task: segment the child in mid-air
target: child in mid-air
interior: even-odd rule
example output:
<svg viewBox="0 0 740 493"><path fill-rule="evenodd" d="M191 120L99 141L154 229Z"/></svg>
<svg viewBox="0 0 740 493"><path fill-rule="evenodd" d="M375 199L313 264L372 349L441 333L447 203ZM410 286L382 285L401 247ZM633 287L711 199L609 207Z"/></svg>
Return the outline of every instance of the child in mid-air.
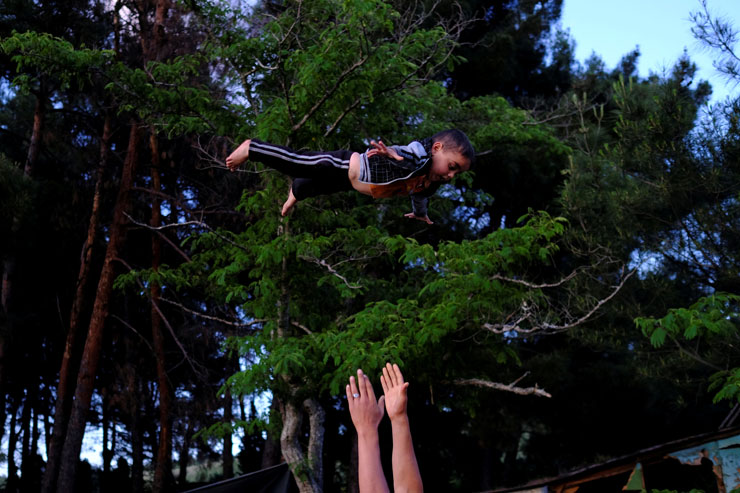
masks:
<svg viewBox="0 0 740 493"><path fill-rule="evenodd" d="M382 141L371 141L371 148L362 154L348 150L330 151L299 151L253 139L246 140L226 158L226 165L233 172L249 158L262 163L294 178L288 197L281 209L284 217L298 201L310 197L354 189L361 193L377 198L405 195L411 195L413 212L404 215L432 224L427 214L427 200L441 184L450 180L459 173L469 170L474 160L475 152L467 136L459 130L451 129L437 133L430 138L412 142L406 146L385 146Z"/></svg>

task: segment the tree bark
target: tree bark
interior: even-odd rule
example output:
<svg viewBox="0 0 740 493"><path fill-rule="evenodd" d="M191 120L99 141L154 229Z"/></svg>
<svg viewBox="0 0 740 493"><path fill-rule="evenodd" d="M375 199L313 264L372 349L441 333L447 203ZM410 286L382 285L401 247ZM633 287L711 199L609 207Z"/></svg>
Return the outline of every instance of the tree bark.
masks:
<svg viewBox="0 0 740 493"><path fill-rule="evenodd" d="M144 488L144 451L143 428L140 415L139 386L138 377L135 365L129 364L127 370L127 389L130 394L128 400L127 398L129 419L129 426L131 434L132 464L131 469L132 489L132 493L142 493ZM133 344L131 344L131 350L127 353L133 352ZM130 355L129 362L132 358Z"/></svg>
<svg viewBox="0 0 740 493"><path fill-rule="evenodd" d="M71 401L74 388L70 385L76 374L76 369L72 363L74 351L80 324L80 318L87 288L92 260L93 247L99 223L101 199L104 173L107 166L112 132L110 115L106 115L103 127L103 132L100 143L100 153L95 187L87 234L83 247L83 253L76 285L76 291L70 313L70 320L60 370L56 396L53 431L48 448L47 463L42 484L42 493L49 493L53 492L59 468L60 456L63 444L71 408Z"/></svg>
<svg viewBox="0 0 740 493"><path fill-rule="evenodd" d="M11 413L10 429L8 441L8 454L7 459L8 469L6 487L6 492L13 492L17 487L18 480L17 467L15 460L15 454L18 438L18 434L16 430L18 406L13 404L10 411Z"/></svg>
<svg viewBox="0 0 740 493"><path fill-rule="evenodd" d="M155 354L159 393L159 422L160 428L153 488L154 493L167 491L169 479L171 475L172 453L171 405L172 401L172 395L166 370L166 359L164 335L160 315L156 308L161 294L161 286L156 282L152 282L150 290L151 300L151 317L153 346ZM159 146L157 137L152 128L150 139L152 162L151 174L153 191L151 219L150 223L153 228L161 225L161 200L159 194L161 187ZM158 270L161 263L161 240L157 232L152 233L152 267L154 271Z"/></svg>
<svg viewBox="0 0 740 493"><path fill-rule="evenodd" d="M359 493L358 456L358 441L356 433L352 433L352 444L350 456L350 461L348 475L348 493Z"/></svg>
<svg viewBox="0 0 740 493"><path fill-rule="evenodd" d="M28 390L23 405L23 411L21 417L21 432L23 436L21 447L21 471L22 483L28 483L31 476L32 464L34 455L31 451L32 437L31 423L32 417L32 410L34 406L36 388Z"/></svg>
<svg viewBox="0 0 740 493"><path fill-rule="evenodd" d="M189 462L189 454L191 442L194 430L194 420L189 415L187 425L179 455L179 462L178 483L182 488L187 482L187 469Z"/></svg>
<svg viewBox="0 0 740 493"><path fill-rule="evenodd" d="M281 446L283 454L291 468L294 477L301 493L319 493L323 491L323 477L322 456L325 412L316 399L311 398L304 401L303 410L290 401L279 403L283 420L283 427L281 435ZM309 422L309 437L308 454L304 453L299 441L304 412L304 408L308 412Z"/></svg>
<svg viewBox="0 0 740 493"><path fill-rule="evenodd" d="M274 396L282 416L283 426L280 437L280 443L283 455L289 465L301 493L319 493L323 491L323 472L322 453L323 445L325 412L316 399L312 398L304 400L301 408L296 405L293 399L297 393L298 389L291 381L291 375L280 376L290 389L287 399ZM283 256L282 265L281 295L277 305L278 326L276 337L288 337L291 331L289 311L290 295L287 285L287 257ZM308 414L309 420L309 439L307 455L302 449L299 439L305 409ZM287 223L282 223L281 228L281 234L288 236L290 231Z"/></svg>
<svg viewBox="0 0 740 493"><path fill-rule="evenodd" d="M231 431L224 436L223 453L223 473L224 479L231 479L234 475L234 459L232 450L233 444ZM224 398L224 422L230 425L233 419L233 411L232 413L233 399L230 391L227 387Z"/></svg>
<svg viewBox="0 0 740 493"><path fill-rule="evenodd" d="M101 350L105 322L107 315L112 287L115 277L114 264L123 242L126 219L125 215L129 208L129 193L133 183L134 173L138 158L139 127L132 120L126 158L124 164L109 240L99 282L77 380L77 384L68 427L62 451L57 489L60 493L74 491L74 480L84 434L87 416L94 388L96 372Z"/></svg>
<svg viewBox="0 0 740 493"><path fill-rule="evenodd" d="M262 456L261 466L263 469L280 464L281 458L281 454L279 438L275 436L275 434L272 430L268 430ZM270 416L276 419L279 412L276 398L272 400L270 411Z"/></svg>

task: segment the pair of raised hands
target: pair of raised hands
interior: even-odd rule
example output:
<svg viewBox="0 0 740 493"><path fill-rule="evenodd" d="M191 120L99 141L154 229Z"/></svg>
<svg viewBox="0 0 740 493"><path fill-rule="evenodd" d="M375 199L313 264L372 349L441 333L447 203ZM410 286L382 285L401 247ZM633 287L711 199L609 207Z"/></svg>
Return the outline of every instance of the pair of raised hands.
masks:
<svg viewBox="0 0 740 493"><path fill-rule="evenodd" d="M406 416L407 404L407 394L408 382L404 382L402 374L398 365L387 363L383 370L380 378L384 395L376 400L372 384L367 376L358 368L357 373L357 378L350 376L346 391L350 413L353 423L359 433L376 430L386 410L391 421L397 418Z"/></svg>

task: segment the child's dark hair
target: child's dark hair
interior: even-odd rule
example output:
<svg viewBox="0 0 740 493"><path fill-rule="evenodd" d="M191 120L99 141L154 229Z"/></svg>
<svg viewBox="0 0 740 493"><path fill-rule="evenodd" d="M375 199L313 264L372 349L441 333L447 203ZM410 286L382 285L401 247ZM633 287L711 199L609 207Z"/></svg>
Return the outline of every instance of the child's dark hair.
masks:
<svg viewBox="0 0 740 493"><path fill-rule="evenodd" d="M441 142L445 145L459 152L461 155L469 160L471 168L475 160L475 150L465 133L457 129L448 129L437 133L432 138L433 142Z"/></svg>

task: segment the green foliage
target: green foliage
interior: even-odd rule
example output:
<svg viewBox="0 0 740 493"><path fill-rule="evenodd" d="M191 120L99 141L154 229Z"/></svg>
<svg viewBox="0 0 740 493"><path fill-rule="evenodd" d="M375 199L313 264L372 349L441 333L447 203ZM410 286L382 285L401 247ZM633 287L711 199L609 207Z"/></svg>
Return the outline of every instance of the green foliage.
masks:
<svg viewBox="0 0 740 493"><path fill-rule="evenodd" d="M387 237L383 242L401 265L398 275L420 287L401 298L383 296L344 318L314 329L309 334L275 337L276 325L269 321L258 334L235 339L229 346L260 362L230 380L231 389L242 394L281 386L277 375L302 375L306 392L339 394L349 374L359 367L370 373L377 371L388 360L417 367L431 360L455 359L461 361L468 355L475 354L501 365L518 362L516 351L502 337L488 338L485 344L460 346L452 341L479 332L485 323L501 319L508 310L521 304L523 299L535 299L540 295L516 284L498 280L499 275L514 275L526 266L546 262L557 249L554 240L563 233L563 220L542 214L530 216L521 228L501 230L479 240L458 243L446 242L435 248L402 237ZM313 238L310 243L307 234L302 237L303 243L318 249L323 242L336 248L340 237L349 235L350 231L341 231L337 237ZM468 371L458 366L426 370L438 378L453 378L456 373ZM256 296L242 306L247 313L254 313L256 306L263 306ZM291 303L300 303L301 291L291 291ZM350 291L336 290L340 297L350 296ZM278 296L266 296L274 304ZM266 293L262 289L259 296L265 299Z"/></svg>
<svg viewBox="0 0 740 493"><path fill-rule="evenodd" d="M646 317L635 319L636 324L650 340L654 347L662 346L667 338L674 341L684 339L688 341L704 338L711 340L716 339L720 341L733 340L737 338L740 318L740 312L738 308L740 301L740 296L728 293L716 293L710 296L703 297L687 308L672 309L663 317L659 319ZM718 402L724 399L740 399L740 368L732 368L718 371L711 378L710 389L717 391L713 401Z"/></svg>
<svg viewBox="0 0 740 493"><path fill-rule="evenodd" d="M9 37L0 40L0 47L16 64L16 68L19 73L13 81L16 86L25 91L38 84L38 79L45 76L53 78L59 85L59 90L64 90L74 83L80 88L87 83L91 83L94 76L100 74L113 58L113 51L88 49L83 46L75 48L69 41L46 34L30 31L23 33L15 32Z"/></svg>
<svg viewBox="0 0 740 493"><path fill-rule="evenodd" d="M412 16L401 16L390 3L379 0L322 0L308 3L287 3L279 16L263 18L259 8L250 18L252 22L265 22L257 36L249 36L241 26L244 21L241 12L205 9L202 14L211 21L222 14L233 19L233 23L220 21L220 25L235 25L234 29L226 29L211 39L207 46L211 56L225 62L230 77L241 86L240 96L250 101L248 111L242 111L241 137L253 136L275 142L309 143L316 148L363 145L364 138L375 138L379 135L391 140L419 113L417 89L423 91L426 84L417 82L429 78L437 64L452 63L456 58L448 55L454 44L452 37L439 26L425 29L413 24L417 20ZM416 89L410 91L403 90L410 85ZM364 135L358 135L357 129L363 129Z"/></svg>
<svg viewBox="0 0 740 493"><path fill-rule="evenodd" d="M197 133L227 133L235 118L224 111L227 106L224 102L214 95L214 89L204 82L201 75L207 66L207 61L199 53L177 57L161 62L149 61L144 68L132 68L120 62L113 65L109 72L110 81L105 88L112 94L119 104L119 111L136 113L140 118L163 130L169 138Z"/></svg>
<svg viewBox="0 0 740 493"><path fill-rule="evenodd" d="M659 347L663 345L667 336L673 338L683 338L687 340L692 340L698 337L711 336L725 336L737 331L737 322L740 316L738 312L738 302L740 302L740 296L727 293L716 293L710 296L701 298L689 307L685 308L670 309L667 315L659 319L647 317L636 318L635 323L650 340L654 347Z"/></svg>

